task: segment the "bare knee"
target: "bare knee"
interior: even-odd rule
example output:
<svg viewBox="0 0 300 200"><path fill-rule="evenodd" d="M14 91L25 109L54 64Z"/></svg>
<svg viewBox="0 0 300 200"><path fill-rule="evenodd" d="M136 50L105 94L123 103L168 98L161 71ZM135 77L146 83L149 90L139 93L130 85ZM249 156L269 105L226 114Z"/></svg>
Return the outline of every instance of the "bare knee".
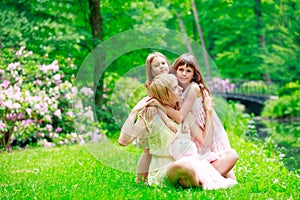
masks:
<svg viewBox="0 0 300 200"><path fill-rule="evenodd" d="M167 173L168 177L170 180L172 184L177 185L175 184L180 184L181 186L186 187L200 186L196 171L195 169L196 169L193 163L189 162L176 161L175 163L174 163L168 168Z"/></svg>
<svg viewBox="0 0 300 200"><path fill-rule="evenodd" d="M236 151L237 150L231 149L229 150L227 150L226 155L228 156L228 160L229 159L234 163L236 163L238 159L238 155Z"/></svg>

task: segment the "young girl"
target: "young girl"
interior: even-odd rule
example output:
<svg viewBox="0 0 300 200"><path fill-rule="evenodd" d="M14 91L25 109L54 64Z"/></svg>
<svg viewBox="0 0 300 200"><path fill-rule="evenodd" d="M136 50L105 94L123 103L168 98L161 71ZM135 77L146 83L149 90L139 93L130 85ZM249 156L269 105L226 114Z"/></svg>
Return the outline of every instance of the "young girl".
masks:
<svg viewBox="0 0 300 200"><path fill-rule="evenodd" d="M148 93L148 96L151 97L152 95L149 89L149 87L154 77L160 74L168 74L170 70L170 65L166 57L162 54L158 52L154 52L150 54L149 54L146 60L146 75L147 79L145 85L147 89ZM145 135L140 135L142 136L138 137L135 143L136 146L142 148L143 150L137 165L136 179L136 183L141 181L146 182L148 174L149 165L151 160L151 155L149 154L149 150L148 141ZM158 113L165 123L169 129L176 133L177 130L173 123L167 117L167 115L160 110L158 110Z"/></svg>
<svg viewBox="0 0 300 200"><path fill-rule="evenodd" d="M204 144L200 144L196 139L193 139L197 146L198 152L208 160L223 176L234 179L235 177L233 172L228 173L229 166L225 164L226 162L231 165L237 161L237 154L231 147L226 133L223 126L214 110L210 111L204 107L204 101L211 101L210 92L201 73L198 62L192 54L184 54L177 58L172 66L172 71L176 76L180 85L183 89L183 93L184 101L179 112L167 106L163 106L157 102L154 103L160 107L160 108L165 110L168 115L178 123L184 120L190 111L192 113L196 124L198 125L203 132L205 139Z"/></svg>

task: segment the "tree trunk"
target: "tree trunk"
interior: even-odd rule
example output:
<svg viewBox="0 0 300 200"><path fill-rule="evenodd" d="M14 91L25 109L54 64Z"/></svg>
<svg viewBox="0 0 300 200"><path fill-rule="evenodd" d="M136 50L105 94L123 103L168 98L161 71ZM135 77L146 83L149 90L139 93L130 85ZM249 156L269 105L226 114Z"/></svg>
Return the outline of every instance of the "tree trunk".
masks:
<svg viewBox="0 0 300 200"><path fill-rule="evenodd" d="M201 27L199 21L198 16L198 12L196 7L195 4L194 0L191 0L191 2L194 18L198 32L199 38L200 36L201 45L203 49L202 51L203 53L204 62L206 70L206 76L209 77L211 76L210 68L209 65L208 56L206 52L206 48L204 39Z"/></svg>
<svg viewBox="0 0 300 200"><path fill-rule="evenodd" d="M257 34L259 44L264 54L267 54L267 50L266 46L265 37L262 31L263 24L262 23L262 17L261 4L261 0L255 0L255 6L254 11L256 15L257 19L257 28L258 36ZM270 75L268 71L268 67L264 70L266 70L264 74L265 81L268 83L271 83L271 80Z"/></svg>
<svg viewBox="0 0 300 200"><path fill-rule="evenodd" d="M96 46L99 40L103 42L102 20L100 8L100 0L89 0L90 16L90 23L92 30L92 34L95 41L94 47L95 46ZM94 81L94 88L96 88L95 95L95 104L98 109L101 109L103 104L103 100L102 95L103 97L104 77L104 72L101 77L99 81L96 76L99 72L100 71L104 69L105 65L105 55L102 55L97 58L95 66L94 72L95 76ZM98 119L101 120L101 116L99 115Z"/></svg>
<svg viewBox="0 0 300 200"><path fill-rule="evenodd" d="M191 46L186 30L182 19L179 13L177 12L176 11L176 15L179 22L180 28L183 34L184 33L186 35L185 39L187 50L188 48L189 53L193 53Z"/></svg>

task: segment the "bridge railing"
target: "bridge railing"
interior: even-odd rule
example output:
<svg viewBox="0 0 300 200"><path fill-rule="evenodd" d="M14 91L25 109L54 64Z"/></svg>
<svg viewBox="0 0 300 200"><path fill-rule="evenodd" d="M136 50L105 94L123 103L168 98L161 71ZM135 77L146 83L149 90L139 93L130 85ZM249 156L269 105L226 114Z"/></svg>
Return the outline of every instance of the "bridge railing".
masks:
<svg viewBox="0 0 300 200"><path fill-rule="evenodd" d="M274 83L267 83L263 81L259 80L253 80L231 79L223 79L216 77L212 77L214 78L206 79L210 89L212 93L218 94L223 93L240 94L262 96L267 96L276 95L277 93L278 88L278 84Z"/></svg>

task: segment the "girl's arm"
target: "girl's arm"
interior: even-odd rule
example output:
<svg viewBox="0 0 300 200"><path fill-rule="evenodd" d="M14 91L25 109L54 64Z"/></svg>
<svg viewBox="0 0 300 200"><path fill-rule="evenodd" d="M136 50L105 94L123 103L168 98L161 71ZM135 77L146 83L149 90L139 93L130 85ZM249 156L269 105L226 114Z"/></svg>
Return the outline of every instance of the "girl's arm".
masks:
<svg viewBox="0 0 300 200"><path fill-rule="evenodd" d="M190 111L196 99L197 98L201 95L199 86L195 83L191 83L188 93L182 105L180 110L177 110L171 107L163 105L156 100L155 99L151 99L149 102L149 105L155 105L157 106L165 112L166 112L169 117L173 119L176 123L180 123L183 121Z"/></svg>
<svg viewBox="0 0 300 200"><path fill-rule="evenodd" d="M204 142L205 146L211 146L212 144L212 140L213 122L212 118L213 108L213 100L209 95L209 94L205 89L204 92L203 96L204 100L204 106L206 117L205 128L204 126L203 134L205 139Z"/></svg>
<svg viewBox="0 0 300 200"><path fill-rule="evenodd" d="M181 123L186 117L190 111L196 99L197 98L201 95L199 86L195 83L191 83L186 98L185 98L180 110L179 111L169 107L166 108L166 112L172 119L178 123Z"/></svg>
<svg viewBox="0 0 300 200"><path fill-rule="evenodd" d="M194 120L191 125L190 123L190 132L191 136L197 147L198 148L200 148L204 143L205 138L204 137L203 130L198 126L194 123Z"/></svg>
<svg viewBox="0 0 300 200"><path fill-rule="evenodd" d="M159 108L158 109L158 113L159 115L166 125L172 132L177 133L177 128L172 121L167 115L166 113Z"/></svg>

